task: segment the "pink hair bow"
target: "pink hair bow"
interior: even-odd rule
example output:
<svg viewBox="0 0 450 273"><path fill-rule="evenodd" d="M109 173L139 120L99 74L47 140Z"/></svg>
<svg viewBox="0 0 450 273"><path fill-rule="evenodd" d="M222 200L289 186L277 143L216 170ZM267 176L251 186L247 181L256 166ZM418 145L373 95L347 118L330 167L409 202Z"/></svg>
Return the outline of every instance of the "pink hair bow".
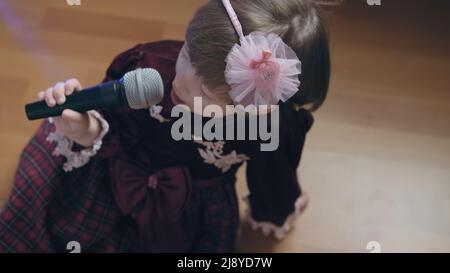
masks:
<svg viewBox="0 0 450 273"><path fill-rule="evenodd" d="M279 36L273 33L254 32L244 37L241 25L234 10L233 9L229 0L223 0L223 3L236 30L240 37L240 44L235 44L231 50L226 60L225 78L227 82L231 87L230 95L235 104L250 105L275 105L280 101L284 102L290 99L299 90L300 82L298 77L301 73L301 63L294 51L287 45L283 41Z"/></svg>

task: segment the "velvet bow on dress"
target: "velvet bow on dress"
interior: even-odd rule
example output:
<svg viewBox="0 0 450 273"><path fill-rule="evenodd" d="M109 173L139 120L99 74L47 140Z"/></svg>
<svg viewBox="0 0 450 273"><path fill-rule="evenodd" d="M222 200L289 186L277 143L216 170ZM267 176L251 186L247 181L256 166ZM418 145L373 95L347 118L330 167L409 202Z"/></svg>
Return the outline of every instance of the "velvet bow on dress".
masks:
<svg viewBox="0 0 450 273"><path fill-rule="evenodd" d="M188 245L183 231L182 222L182 215L185 208L189 201L192 188L192 180L188 169L184 167L171 167L153 171L145 167L150 165L137 161L125 156L121 157L110 162L111 173L113 174L112 181L113 193L119 207L124 214L131 216L136 223L140 248L138 252L182 252L188 250Z"/></svg>

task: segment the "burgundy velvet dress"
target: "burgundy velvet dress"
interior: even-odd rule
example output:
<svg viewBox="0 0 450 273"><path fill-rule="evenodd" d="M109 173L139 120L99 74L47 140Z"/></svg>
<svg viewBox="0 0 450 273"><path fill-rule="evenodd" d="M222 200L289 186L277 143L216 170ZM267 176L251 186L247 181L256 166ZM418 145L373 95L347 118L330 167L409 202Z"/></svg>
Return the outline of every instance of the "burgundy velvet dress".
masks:
<svg viewBox="0 0 450 273"><path fill-rule="evenodd" d="M155 43L141 44L117 56L107 71L105 81L120 79L126 72L139 68L151 67L159 71L164 81L165 95L162 103L150 110L136 111L124 108L100 112L110 127L97 154L81 167L68 170L62 169L68 158L53 155L56 144L46 139L55 129L53 124L45 121L23 151L14 181L13 191L0 216L0 252L68 252L66 245L73 240L80 244L82 252L230 252L234 250L239 220L238 204L235 189L235 173L243 163L247 161L248 202L251 209L250 215L253 223L266 225L266 232L273 228L286 228L286 222L295 211L296 202L301 194L296 172L300 159L306 134L313 124L312 115L306 110L292 111L282 124L279 149L272 152L261 152L259 141L174 141L171 135L171 127L174 121L169 115L173 106L170 96L177 57L183 43L174 41L163 41Z"/></svg>

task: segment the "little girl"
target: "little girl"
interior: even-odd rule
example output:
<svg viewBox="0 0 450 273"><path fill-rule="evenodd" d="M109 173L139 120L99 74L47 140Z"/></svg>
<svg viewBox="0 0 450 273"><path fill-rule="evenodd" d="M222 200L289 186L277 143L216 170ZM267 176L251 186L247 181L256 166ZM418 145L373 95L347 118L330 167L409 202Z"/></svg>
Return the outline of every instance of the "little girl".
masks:
<svg viewBox="0 0 450 273"><path fill-rule="evenodd" d="M116 57L107 71L105 82L120 79L125 73L138 68L154 67L162 76L166 93L160 104L148 110L137 111L126 108L78 113L67 109L60 117L44 122L23 152L15 178L13 192L0 217L0 252L65 252L69 242L78 242L82 252L230 252L234 250L239 221L238 204L235 189L235 174L242 163L247 162L247 179L250 192L246 199L249 209L246 220L255 228L281 239L291 228L292 221L306 208L307 200L298 183L297 171L306 135L313 123L312 111L318 109L325 100L328 88L330 67L328 39L318 4L311 0L222 0L211 0L198 10L188 27L185 42L165 41L138 45ZM280 104L280 134L278 150L264 152L260 150L260 141L199 140L175 141L171 135L172 124L176 121L170 114L174 106L184 104L193 109L193 97L201 97L204 105L249 105ZM50 107L64 103L67 96L82 89L78 80L72 79L39 93ZM221 117L203 116L203 122Z"/></svg>

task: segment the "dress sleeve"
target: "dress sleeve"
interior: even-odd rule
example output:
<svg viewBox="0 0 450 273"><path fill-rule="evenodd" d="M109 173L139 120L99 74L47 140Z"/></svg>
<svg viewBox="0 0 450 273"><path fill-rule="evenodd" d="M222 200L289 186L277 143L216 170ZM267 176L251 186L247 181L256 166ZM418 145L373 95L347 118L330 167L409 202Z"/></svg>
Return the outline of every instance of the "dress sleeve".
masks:
<svg viewBox="0 0 450 273"><path fill-rule="evenodd" d="M301 190L298 179L297 170L300 161L306 134L312 126L314 120L312 114L302 109L293 113L289 119L283 122L290 125L288 126L281 125L280 140L279 146L277 150L269 152L255 152L247 164L247 182L250 193L245 199L248 205L247 214L245 220L250 223L253 229L261 229L266 236L273 232L276 238L281 239L291 230L293 222L301 211Z"/></svg>

